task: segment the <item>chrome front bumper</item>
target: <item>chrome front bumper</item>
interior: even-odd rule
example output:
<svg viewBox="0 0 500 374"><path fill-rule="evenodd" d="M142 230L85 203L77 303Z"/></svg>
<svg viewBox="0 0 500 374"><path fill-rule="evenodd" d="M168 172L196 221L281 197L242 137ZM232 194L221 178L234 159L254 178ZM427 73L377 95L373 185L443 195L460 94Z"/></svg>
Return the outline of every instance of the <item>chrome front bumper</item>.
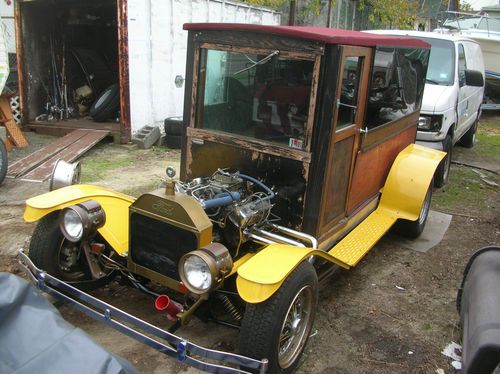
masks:
<svg viewBox="0 0 500 374"><path fill-rule="evenodd" d="M24 252L19 250L19 263L25 272L30 282L34 284L39 290L51 295L57 299L70 304L87 315L167 355L175 358L179 361L203 371L214 373L249 373L249 371L263 373L267 371L268 362L265 358L261 361L235 354L203 348L167 331L163 330L98 299L52 276L35 266ZM152 338L144 333L154 336L159 339Z"/></svg>

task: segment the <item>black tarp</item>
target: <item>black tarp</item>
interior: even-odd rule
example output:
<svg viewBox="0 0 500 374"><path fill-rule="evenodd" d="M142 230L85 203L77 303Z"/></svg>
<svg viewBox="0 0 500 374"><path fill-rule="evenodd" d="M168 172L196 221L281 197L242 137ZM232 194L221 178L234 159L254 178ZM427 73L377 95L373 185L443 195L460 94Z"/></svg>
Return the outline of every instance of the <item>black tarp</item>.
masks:
<svg viewBox="0 0 500 374"><path fill-rule="evenodd" d="M108 352L94 341L81 330L66 322L54 306L31 285L21 278L9 273L0 273L0 373L4 374L13 373L33 373L112 374L116 373L125 374L134 374L138 372L129 362Z"/></svg>

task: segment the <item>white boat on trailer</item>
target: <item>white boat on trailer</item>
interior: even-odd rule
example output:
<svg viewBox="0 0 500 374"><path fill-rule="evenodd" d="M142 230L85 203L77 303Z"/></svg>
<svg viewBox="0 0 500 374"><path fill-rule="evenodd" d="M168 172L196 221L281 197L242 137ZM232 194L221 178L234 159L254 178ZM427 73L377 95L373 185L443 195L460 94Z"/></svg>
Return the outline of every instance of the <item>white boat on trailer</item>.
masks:
<svg viewBox="0 0 500 374"><path fill-rule="evenodd" d="M453 12L454 18L448 18L442 25L440 31L455 32L474 40L480 44L483 55L485 66L485 76L486 80L485 95L486 102L481 107L486 110L491 109L497 110L500 109L500 18L487 15L483 13L477 14L469 14Z"/></svg>

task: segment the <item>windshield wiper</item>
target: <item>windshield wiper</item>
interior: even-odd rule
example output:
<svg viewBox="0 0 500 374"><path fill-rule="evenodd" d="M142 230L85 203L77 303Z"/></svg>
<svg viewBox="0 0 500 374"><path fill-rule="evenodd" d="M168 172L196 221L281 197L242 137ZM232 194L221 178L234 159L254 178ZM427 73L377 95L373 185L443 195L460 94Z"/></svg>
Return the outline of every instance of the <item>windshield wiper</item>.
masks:
<svg viewBox="0 0 500 374"><path fill-rule="evenodd" d="M430 83L435 85L439 85L439 82L435 81L431 79L426 78L426 83Z"/></svg>
<svg viewBox="0 0 500 374"><path fill-rule="evenodd" d="M251 65L232 74L235 76L241 73L251 69L258 65L262 65L268 62L273 57L279 54L279 50L275 50L265 57L260 60L255 62Z"/></svg>

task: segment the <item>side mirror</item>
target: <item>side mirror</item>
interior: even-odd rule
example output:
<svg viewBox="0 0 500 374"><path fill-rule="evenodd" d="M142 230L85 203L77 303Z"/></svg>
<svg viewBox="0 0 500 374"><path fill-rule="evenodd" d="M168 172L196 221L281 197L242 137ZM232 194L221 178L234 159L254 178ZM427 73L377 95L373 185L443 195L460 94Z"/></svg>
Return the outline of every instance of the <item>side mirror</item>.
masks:
<svg viewBox="0 0 500 374"><path fill-rule="evenodd" d="M483 75L480 71L474 70L465 70L465 85L476 87L483 87L484 85L484 80Z"/></svg>

